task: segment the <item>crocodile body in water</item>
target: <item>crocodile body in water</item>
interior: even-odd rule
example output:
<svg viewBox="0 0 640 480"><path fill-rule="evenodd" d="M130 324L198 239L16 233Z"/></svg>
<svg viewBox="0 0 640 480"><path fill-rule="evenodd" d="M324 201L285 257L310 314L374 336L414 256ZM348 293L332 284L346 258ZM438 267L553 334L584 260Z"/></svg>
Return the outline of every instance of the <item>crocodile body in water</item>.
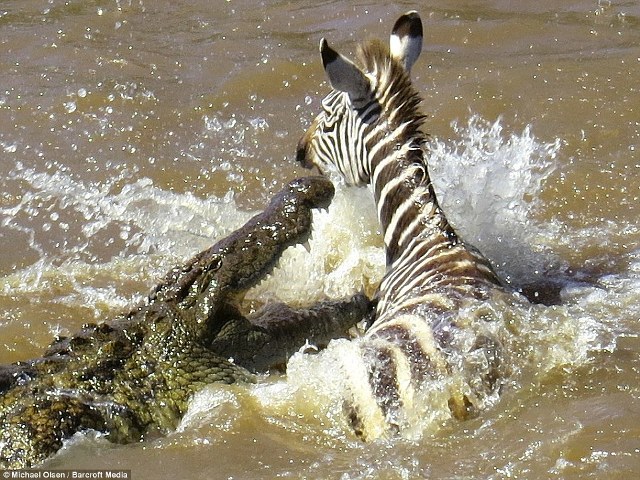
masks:
<svg viewBox="0 0 640 480"><path fill-rule="evenodd" d="M76 336L56 339L41 358L0 367L0 468L19 468L35 466L57 451L65 439L80 431L91 429L105 433L109 440L120 443L139 441L148 435L163 434L174 429L187 408L190 397L205 385L213 383L255 382L254 374L282 363L308 340L320 344L344 333L370 311L370 303L363 294L346 300L322 302L307 309L295 310L283 304L270 304L252 317L243 317L236 305L238 297L272 270L283 251L289 246L307 241L311 230L311 208L327 207L334 195L331 182L320 177L310 177L293 181L273 199L265 211L249 220L244 226L179 267L174 268L143 302L128 313L101 324L87 324Z"/></svg>

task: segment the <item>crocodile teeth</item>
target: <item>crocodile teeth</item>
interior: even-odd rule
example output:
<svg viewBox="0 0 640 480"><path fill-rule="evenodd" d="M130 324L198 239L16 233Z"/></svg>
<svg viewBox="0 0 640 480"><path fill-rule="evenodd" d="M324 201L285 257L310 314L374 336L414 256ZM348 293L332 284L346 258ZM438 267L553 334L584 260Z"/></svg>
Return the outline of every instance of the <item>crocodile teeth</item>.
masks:
<svg viewBox="0 0 640 480"><path fill-rule="evenodd" d="M305 249L309 254L311 251L310 243L308 239L307 241L301 243L301 244Z"/></svg>

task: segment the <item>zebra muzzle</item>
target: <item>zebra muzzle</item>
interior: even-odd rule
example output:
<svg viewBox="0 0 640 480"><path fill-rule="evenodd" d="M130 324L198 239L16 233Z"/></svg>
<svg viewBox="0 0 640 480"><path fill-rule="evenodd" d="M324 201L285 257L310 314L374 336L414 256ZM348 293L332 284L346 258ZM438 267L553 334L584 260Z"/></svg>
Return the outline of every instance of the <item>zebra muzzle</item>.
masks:
<svg viewBox="0 0 640 480"><path fill-rule="evenodd" d="M297 147L296 154L296 162L300 163L304 168L310 169L314 167L314 164L309 159L308 153L309 143L307 140L308 132L299 140Z"/></svg>

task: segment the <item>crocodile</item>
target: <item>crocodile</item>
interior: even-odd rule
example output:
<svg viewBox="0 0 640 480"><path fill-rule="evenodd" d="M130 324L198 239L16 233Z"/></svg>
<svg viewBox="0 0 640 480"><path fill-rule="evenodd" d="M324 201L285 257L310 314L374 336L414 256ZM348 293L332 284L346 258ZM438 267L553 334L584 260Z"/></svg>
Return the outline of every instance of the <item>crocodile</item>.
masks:
<svg viewBox="0 0 640 480"><path fill-rule="evenodd" d="M371 303L363 293L341 300L327 300L306 308L296 309L280 303L267 304L261 311L245 317L238 306L242 295L272 271L285 248L308 241L312 224L312 208L327 208L334 195L332 183L322 177L307 177L292 181L272 199L267 208L230 235L169 272L144 300L127 312L104 322L86 324L74 335L54 340L41 358L0 366L0 468L30 468L40 464L60 449L65 441L77 432L95 430L114 443L129 443L168 433L176 427L194 393L206 385L216 383L257 382L260 373L277 367L308 341L321 346L333 337L346 336L349 329L371 312Z"/></svg>

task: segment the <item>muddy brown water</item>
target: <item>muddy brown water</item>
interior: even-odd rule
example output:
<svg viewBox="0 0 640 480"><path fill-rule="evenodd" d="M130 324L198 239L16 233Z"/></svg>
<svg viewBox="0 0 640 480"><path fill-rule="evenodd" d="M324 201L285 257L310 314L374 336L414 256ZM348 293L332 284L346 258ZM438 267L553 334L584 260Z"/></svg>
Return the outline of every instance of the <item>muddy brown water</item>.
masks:
<svg viewBox="0 0 640 480"><path fill-rule="evenodd" d="M258 388L213 388L201 393L176 433L131 445L113 445L91 433L76 436L46 466L54 468L128 468L135 479L180 478L309 478L364 479L445 478L632 478L640 473L640 339L640 233L638 225L640 186L640 3L631 1L486 1L377 3L362 1L66 1L19 0L0 3L0 363L38 356L56 334L70 334L84 323L116 313L145 292L169 268L241 224L288 180L307 173L293 162L296 141L318 110L327 88L316 47L322 36L347 55L361 38L386 37L396 17L411 8L421 12L425 28L425 47L412 75L424 98L433 153L431 170L445 209L463 235L487 253L505 279L544 302L523 313L523 341L514 353L514 368L519 372L495 406L472 421L433 420L418 437L361 444L343 426L336 410L319 404L324 392L291 385L292 380L268 377ZM319 213L311 253L295 250L272 277L249 295L248 306L276 298L298 304L361 289L372 290L382 274L380 241L366 191L341 188L329 213ZM324 367L300 354L291 368L310 381Z"/></svg>

